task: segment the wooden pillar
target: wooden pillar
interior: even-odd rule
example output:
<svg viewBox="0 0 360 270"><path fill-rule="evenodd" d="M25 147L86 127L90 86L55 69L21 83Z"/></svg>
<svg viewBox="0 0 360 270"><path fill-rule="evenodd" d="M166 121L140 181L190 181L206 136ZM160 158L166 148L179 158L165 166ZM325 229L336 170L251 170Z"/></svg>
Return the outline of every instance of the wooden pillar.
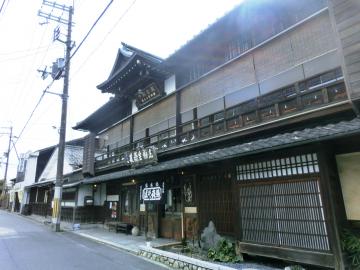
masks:
<svg viewBox="0 0 360 270"><path fill-rule="evenodd" d="M134 143L133 142L134 132L134 118L133 114L130 118L130 136L129 141L130 139L130 144Z"/></svg>
<svg viewBox="0 0 360 270"><path fill-rule="evenodd" d="M325 217L327 222L327 226L330 246L334 255L334 259L335 269L340 270L345 269L344 260L342 253L340 234L346 220L344 203L342 196L340 183L338 175L336 161L333 153L328 145L320 144L319 147L318 156L320 172L320 186L324 205Z"/></svg>
<svg viewBox="0 0 360 270"><path fill-rule="evenodd" d="M76 188L76 189L74 201L75 204L73 208L73 212L72 223L74 226L76 218L76 213L78 201L79 187L78 185Z"/></svg>
<svg viewBox="0 0 360 270"><path fill-rule="evenodd" d="M181 143L179 134L181 133L181 112L180 114L181 108L181 95L180 91L177 91L176 94L176 143L177 145Z"/></svg>

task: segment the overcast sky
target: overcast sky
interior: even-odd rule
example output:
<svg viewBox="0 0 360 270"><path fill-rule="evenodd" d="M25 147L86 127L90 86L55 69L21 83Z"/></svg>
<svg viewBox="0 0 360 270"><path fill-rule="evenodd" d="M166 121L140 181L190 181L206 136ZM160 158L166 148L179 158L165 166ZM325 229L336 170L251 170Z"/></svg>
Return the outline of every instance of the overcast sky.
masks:
<svg viewBox="0 0 360 270"><path fill-rule="evenodd" d="M66 140L82 137L87 133L71 130L74 125L85 118L108 100L110 96L100 92L95 86L106 80L114 62L121 41L158 56L165 58L236 5L240 0L114 0L109 9L93 30L88 38L71 61L67 132ZM38 10L58 16L58 11L42 5L43 0L0 0L0 7L4 1L3 8L0 13L0 32L1 36L0 49L0 133L8 133L7 127L12 126L15 137L19 135L45 88L51 81L50 77L43 81L37 69L49 68L54 59L64 57L64 44L52 41L53 30L58 24L54 22L46 23L46 20L37 16ZM16 149L19 154L44 148L58 143L58 129L60 121L61 101L57 95L46 94L40 103L29 123L16 144ZM56 3L74 5L74 16L73 39L77 46L110 0L76 0L72 1L60 0ZM0 134L0 180L4 177L6 159L2 154L7 151L8 135ZM8 180L16 176L17 158L13 147L10 157ZM62 92L63 80L53 83L50 91ZM61 26L62 33L66 34L66 26ZM63 16L66 20L66 12Z"/></svg>

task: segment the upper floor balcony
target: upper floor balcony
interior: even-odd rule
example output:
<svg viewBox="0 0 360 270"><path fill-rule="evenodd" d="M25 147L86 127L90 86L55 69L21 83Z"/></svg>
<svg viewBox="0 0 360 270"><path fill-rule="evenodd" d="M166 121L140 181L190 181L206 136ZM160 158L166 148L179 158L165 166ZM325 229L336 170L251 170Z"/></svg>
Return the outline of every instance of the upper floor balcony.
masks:
<svg viewBox="0 0 360 270"><path fill-rule="evenodd" d="M223 109L205 117L197 118L197 108L193 109L193 120L185 122L173 127L128 144L119 147L115 144L109 146L107 152L95 158L95 170L100 171L116 167L129 166L127 157L130 151L140 148L152 146L161 155L166 152L172 150L191 144L195 144L219 137L226 137L227 135L240 133L245 130L251 129L259 125L265 125L276 121L283 120L306 114L311 118L311 112L346 103L348 99L341 68L338 68L327 72L293 84L269 93Z"/></svg>

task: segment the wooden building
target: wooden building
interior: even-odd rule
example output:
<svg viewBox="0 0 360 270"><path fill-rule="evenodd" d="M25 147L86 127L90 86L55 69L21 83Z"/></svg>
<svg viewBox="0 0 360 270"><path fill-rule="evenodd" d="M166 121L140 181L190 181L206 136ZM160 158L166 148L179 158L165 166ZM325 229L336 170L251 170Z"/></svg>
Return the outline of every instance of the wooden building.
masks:
<svg viewBox="0 0 360 270"><path fill-rule="evenodd" d="M165 60L123 43L108 79L97 86L103 93L113 93L113 98L74 128L90 132L85 145L82 185L97 187L97 205L103 207L104 219L115 220L136 225L149 236L179 239L197 237L211 219L220 233L237 239L243 252L335 268L344 269L339 234L343 226L357 226L360 218L356 193L360 191L358 183L360 155L359 82L359 6L352 0L287 1L263 0L259 1L245 1L198 35ZM96 137L100 140L99 150L93 143ZM95 151L104 151L101 155L94 156Z"/></svg>

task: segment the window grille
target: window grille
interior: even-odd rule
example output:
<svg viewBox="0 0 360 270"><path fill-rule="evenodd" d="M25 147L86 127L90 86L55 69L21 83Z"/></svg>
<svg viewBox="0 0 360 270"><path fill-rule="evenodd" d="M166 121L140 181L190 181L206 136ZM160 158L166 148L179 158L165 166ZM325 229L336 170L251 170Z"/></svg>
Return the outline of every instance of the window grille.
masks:
<svg viewBox="0 0 360 270"><path fill-rule="evenodd" d="M291 176L316 173L319 173L319 168L318 161L316 153L309 153L311 154L306 154L276 159L243 164L236 166L237 178L238 181L269 179L277 177Z"/></svg>

